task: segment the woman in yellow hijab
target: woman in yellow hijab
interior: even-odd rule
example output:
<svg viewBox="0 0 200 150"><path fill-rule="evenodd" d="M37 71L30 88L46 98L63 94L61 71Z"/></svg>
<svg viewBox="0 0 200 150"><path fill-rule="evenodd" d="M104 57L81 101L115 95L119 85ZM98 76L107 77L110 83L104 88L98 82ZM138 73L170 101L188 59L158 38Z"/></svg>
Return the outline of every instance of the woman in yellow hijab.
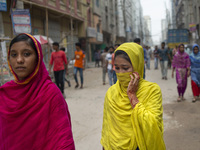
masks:
<svg viewBox="0 0 200 150"><path fill-rule="evenodd" d="M163 138L163 121L162 117L163 113L162 100L162 96L160 88L156 83L152 83L142 79L143 75L144 61L144 57L143 50L141 46L135 43L124 43L116 49L115 54L115 63L117 78L118 79L117 83L109 88L107 92L105 97L103 118L103 122L101 143L104 150L165 150L165 146Z"/></svg>

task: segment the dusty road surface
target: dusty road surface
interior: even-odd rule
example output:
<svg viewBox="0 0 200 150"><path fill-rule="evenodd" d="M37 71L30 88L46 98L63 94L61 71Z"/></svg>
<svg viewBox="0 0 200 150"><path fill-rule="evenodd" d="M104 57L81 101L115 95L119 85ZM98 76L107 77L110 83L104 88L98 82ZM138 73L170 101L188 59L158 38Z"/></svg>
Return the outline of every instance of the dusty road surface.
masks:
<svg viewBox="0 0 200 150"><path fill-rule="evenodd" d="M75 84L73 79L71 79L72 87L69 88L66 83L65 92L67 96L66 100L68 104L71 115L72 124L75 143L77 150L101 150L102 148L100 143L103 113L103 109L104 97L106 92L109 87L107 77L107 84L102 86L102 72L101 68L94 68L94 64L90 64L90 68L86 69L84 72L84 89L74 89ZM168 80L162 80L160 70L151 69L146 71L146 80L157 83L161 88L163 96L163 102L164 114L163 118L164 122L164 138L166 145L166 150L200 150L200 101L195 102L197 103L192 103L192 93L190 83L190 77L188 81L188 86L185 95L185 101L180 102L176 102L177 96L177 92L175 79L171 79L171 70L168 70ZM153 62L151 62L151 68L153 68Z"/></svg>

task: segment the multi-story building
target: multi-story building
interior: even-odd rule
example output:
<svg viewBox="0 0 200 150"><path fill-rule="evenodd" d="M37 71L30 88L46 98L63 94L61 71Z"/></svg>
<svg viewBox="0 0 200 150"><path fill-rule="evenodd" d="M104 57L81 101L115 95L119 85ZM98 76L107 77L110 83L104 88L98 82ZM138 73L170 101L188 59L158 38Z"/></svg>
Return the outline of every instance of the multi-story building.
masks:
<svg viewBox="0 0 200 150"><path fill-rule="evenodd" d="M199 41L200 37L199 39L200 35L200 0L192 0L192 2L190 2L190 11L188 15L190 19L190 23L196 25L196 29L195 31L191 31L190 45L191 44L197 43L200 44L200 39Z"/></svg>
<svg viewBox="0 0 200 150"><path fill-rule="evenodd" d="M132 18L134 18L134 29L133 27L134 34L134 38L140 38L142 42L140 43L143 43L145 37L144 36L144 27L145 29L144 24L143 15L143 11L140 0L133 0L133 4L134 4L135 11L133 10L135 12L134 15L136 15Z"/></svg>
<svg viewBox="0 0 200 150"><path fill-rule="evenodd" d="M171 0L171 15L172 25L172 29L176 29L176 12L175 7L176 9L175 1L173 0Z"/></svg>
<svg viewBox="0 0 200 150"><path fill-rule="evenodd" d="M95 37L91 38L90 38L89 42L90 46L89 49L91 49L91 54L89 55L90 57L89 61L95 60L94 59L94 55L95 51L102 50L105 46L103 44L103 40L102 27L101 6L100 0L93 0L93 12L92 10L93 16L93 25L92 27L95 32Z"/></svg>
<svg viewBox="0 0 200 150"><path fill-rule="evenodd" d="M23 0L13 1L9 1L7 0L7 6L8 10L5 12L1 12L2 14L2 20L4 27L4 36L12 38L15 36L13 32L12 22L11 18L12 14L10 14L10 8L27 9L29 9L30 13L31 27L31 34L36 35L45 35L51 38L54 42L59 42L61 46L63 46L67 48L67 53L69 58L72 58L74 54L74 50L75 48L74 44L79 41L79 37L84 37L86 36L85 32L78 32L80 31L84 31L84 21L83 10L85 6L80 2L77 0L72 0L74 1L68 0L32 0ZM90 4L85 7L90 7ZM50 55L50 53L47 54Z"/></svg>
<svg viewBox="0 0 200 150"><path fill-rule="evenodd" d="M7 11L0 11L0 36L8 37L11 39L15 36L12 29L12 25L13 23L11 18L13 13L10 13L10 8L16 9L15 8L23 10L24 9L29 9L30 14L31 26L31 34L36 35L44 35L50 38L55 42L59 42L61 46L67 48L67 54L69 58L73 58L75 49L75 43L79 41L82 45L82 49L85 51L88 60L91 61L95 47L94 45L101 45L103 42L101 11L101 5L100 0L23 0L11 1L7 0L6 3L7 7ZM50 55L50 52L43 52L46 54ZM109 17L109 21L115 24ZM111 3L110 6L114 6ZM113 9L112 13L113 15L114 11Z"/></svg>
<svg viewBox="0 0 200 150"><path fill-rule="evenodd" d="M120 44L126 41L126 37L125 28L124 15L122 14L126 11L124 11L123 2L122 0L116 0L115 6L116 10L116 17L115 15L116 19L116 43L119 43Z"/></svg>
<svg viewBox="0 0 200 150"><path fill-rule="evenodd" d="M172 24L176 23L177 30L178 29L188 29L188 30L190 33L190 44L197 43L199 43L199 38L200 34L199 32L200 28L199 23L200 25L200 0L173 0L173 3L175 10L176 21L172 20ZM193 29L191 30L190 28L192 24Z"/></svg>
<svg viewBox="0 0 200 150"><path fill-rule="evenodd" d="M162 42L166 42L167 40L167 32L168 30L167 23L166 19L162 19L161 22L161 29L162 35L161 40Z"/></svg>
<svg viewBox="0 0 200 150"><path fill-rule="evenodd" d="M153 46L153 42L151 34L151 20L150 16L144 16L144 26L145 26L144 30L145 28L144 33L145 31L144 38L145 36L144 41L145 39L144 44L149 46Z"/></svg>
<svg viewBox="0 0 200 150"><path fill-rule="evenodd" d="M142 42L143 40L143 30L144 32L143 27L143 16L142 9L141 5L140 0L116 0L116 19L117 29L116 34L117 32L116 42L118 43L122 43L126 41L128 42L132 41L136 38L141 38Z"/></svg>
<svg viewBox="0 0 200 150"><path fill-rule="evenodd" d="M106 46L110 46L115 44L116 36L116 24L115 9L115 5L116 1L114 0L103 0L105 1L101 1L101 8L102 26L103 38L103 42Z"/></svg>

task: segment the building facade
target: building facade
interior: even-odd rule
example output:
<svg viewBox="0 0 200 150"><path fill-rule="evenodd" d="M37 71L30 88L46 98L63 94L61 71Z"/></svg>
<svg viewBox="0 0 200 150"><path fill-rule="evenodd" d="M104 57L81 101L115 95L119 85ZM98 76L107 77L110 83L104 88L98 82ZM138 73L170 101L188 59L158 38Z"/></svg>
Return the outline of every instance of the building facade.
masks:
<svg viewBox="0 0 200 150"><path fill-rule="evenodd" d="M144 16L144 26L147 28L144 28L145 30L144 29L145 35L144 34L145 39L144 37L145 42L144 40L145 45L152 46L153 46L152 34L151 30L152 31L151 23L151 19L150 16Z"/></svg>
<svg viewBox="0 0 200 150"><path fill-rule="evenodd" d="M53 0L31 0L33 1L25 0L18 0L17 3L10 3L15 1L9 1L7 0L7 6L8 10L5 12L1 12L2 16L2 20L4 28L4 36L12 39L15 35L13 31L12 22L12 18L11 20L12 15L10 12L11 9L28 9L30 13L31 27L31 34L34 35L44 35L50 38L55 42L59 42L61 47L65 47L67 50L68 57L71 58L73 57L75 48L74 43L79 41L79 37L84 37L86 33L82 32L78 32L84 30L84 18L82 10L82 4L77 0L72 1L68 0L57 1ZM50 55L50 53L47 54Z"/></svg>

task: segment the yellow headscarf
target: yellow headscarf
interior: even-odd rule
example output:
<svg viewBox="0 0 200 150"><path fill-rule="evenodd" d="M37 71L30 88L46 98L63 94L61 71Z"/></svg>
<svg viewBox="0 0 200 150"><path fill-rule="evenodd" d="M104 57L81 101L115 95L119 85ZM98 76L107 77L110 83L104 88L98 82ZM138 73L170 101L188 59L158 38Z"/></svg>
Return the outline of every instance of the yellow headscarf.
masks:
<svg viewBox="0 0 200 150"><path fill-rule="evenodd" d="M105 150L136 150L137 146L141 150L165 150L165 146L163 138L163 121L162 116L163 112L162 101L162 96L160 88L156 83L153 83L143 80L144 59L143 48L139 45L135 43L125 43L118 47L116 51L121 50L127 53L131 61L133 68L134 72L138 72L141 78L139 82L138 90L136 94L139 102L133 110L126 92L120 84L118 79L117 83L109 88L105 96L103 120L102 135L101 143Z"/></svg>

